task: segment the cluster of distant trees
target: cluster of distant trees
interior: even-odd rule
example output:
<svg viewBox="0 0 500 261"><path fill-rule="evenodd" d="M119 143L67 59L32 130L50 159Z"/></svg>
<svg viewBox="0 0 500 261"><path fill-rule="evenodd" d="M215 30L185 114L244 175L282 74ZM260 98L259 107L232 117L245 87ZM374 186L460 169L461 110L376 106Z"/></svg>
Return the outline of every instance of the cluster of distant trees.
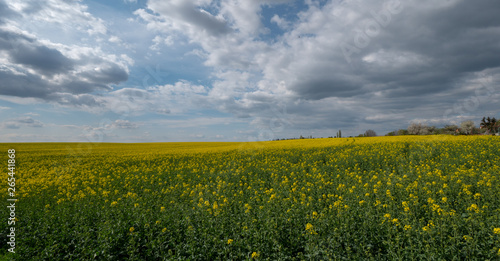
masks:
<svg viewBox="0 0 500 261"><path fill-rule="evenodd" d="M475 126L474 122L470 120L464 121L459 125L447 125L442 128L438 128L434 126L429 126L425 124L419 123L413 123L409 125L407 129L402 129L390 132L386 134L386 136L409 135L430 135L439 134L462 135L485 134L494 134L500 131L500 121L498 121L494 118L487 117L483 117L480 124L479 128Z"/></svg>
<svg viewBox="0 0 500 261"><path fill-rule="evenodd" d="M461 135L486 134L494 134L500 132L500 120L488 117L483 117L479 127L476 127L474 122L470 120L464 121L459 125L447 125L442 128L438 128L434 126L430 126L420 123L411 123L407 129L401 129L390 132L384 136L416 135L434 135L438 134ZM361 134L356 137L373 137L378 135L374 130L370 129ZM306 139L314 139L312 135L304 137L301 134L299 138L275 139L273 140L283 140ZM331 136L327 138L342 138L342 133L340 129L335 136Z"/></svg>

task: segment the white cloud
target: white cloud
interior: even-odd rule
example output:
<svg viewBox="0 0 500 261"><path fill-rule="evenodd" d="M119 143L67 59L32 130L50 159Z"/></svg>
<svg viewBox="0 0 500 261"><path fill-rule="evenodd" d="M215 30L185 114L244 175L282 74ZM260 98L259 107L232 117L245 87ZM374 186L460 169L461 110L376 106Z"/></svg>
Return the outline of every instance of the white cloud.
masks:
<svg viewBox="0 0 500 261"><path fill-rule="evenodd" d="M99 34L104 35L108 32L106 26L103 20L95 17L87 11L87 6L81 4L77 1L70 1L50 0L40 3L37 1L29 1L13 0L7 2L10 8L16 11L23 16L24 19L46 26L48 24L54 25L66 31L70 31L75 29L86 32L90 35L94 35ZM38 25L34 24L33 27Z"/></svg>
<svg viewBox="0 0 500 261"><path fill-rule="evenodd" d="M275 14L271 19L270 21L275 23L282 29L288 29L290 26L291 25L290 22L287 21L279 16L280 15Z"/></svg>
<svg viewBox="0 0 500 261"><path fill-rule="evenodd" d="M123 120L119 119L118 120L114 120L116 121L112 124L113 127L121 129L133 129L138 128L138 125L135 123L131 122L127 120Z"/></svg>
<svg viewBox="0 0 500 261"><path fill-rule="evenodd" d="M8 120L1 123L0 124L0 129L19 129L22 127L30 127L39 128L44 126L45 125L41 122L32 118L33 117L25 116L27 117L22 117Z"/></svg>
<svg viewBox="0 0 500 261"><path fill-rule="evenodd" d="M151 46L150 47L151 50L158 51L164 46L162 45L168 46L172 46L174 43L174 37L169 35L170 36L162 37L158 35L157 34L153 40L152 40L154 44Z"/></svg>
<svg viewBox="0 0 500 261"><path fill-rule="evenodd" d="M121 43L122 41L119 37L115 36L111 36L108 40L109 42L116 43Z"/></svg>

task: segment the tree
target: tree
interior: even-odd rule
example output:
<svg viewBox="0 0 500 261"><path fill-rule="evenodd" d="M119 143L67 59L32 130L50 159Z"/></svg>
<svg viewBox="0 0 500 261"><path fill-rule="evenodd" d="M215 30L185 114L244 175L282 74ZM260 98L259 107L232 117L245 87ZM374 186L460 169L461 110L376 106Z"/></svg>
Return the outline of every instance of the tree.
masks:
<svg viewBox="0 0 500 261"><path fill-rule="evenodd" d="M489 131L487 132L495 132L496 130L495 125L496 127L497 121L493 116L493 118L487 117L488 118L483 117L482 121L481 119L480 127L481 129L485 129Z"/></svg>
<svg viewBox="0 0 500 261"><path fill-rule="evenodd" d="M417 123L413 123L409 125L408 130L408 134L413 135L428 135L429 133L429 127L426 125L421 123L415 124Z"/></svg>
<svg viewBox="0 0 500 261"><path fill-rule="evenodd" d="M438 129L434 126L431 126L427 128L428 134L436 134L438 133Z"/></svg>
<svg viewBox="0 0 500 261"><path fill-rule="evenodd" d="M373 137L377 136L376 132L374 130L368 129L370 130L366 130L364 134L365 137Z"/></svg>
<svg viewBox="0 0 500 261"><path fill-rule="evenodd" d="M456 125L447 125L445 126L444 126L443 130L444 134L455 134L457 129L458 129L458 126Z"/></svg>
<svg viewBox="0 0 500 261"><path fill-rule="evenodd" d="M339 130L337 134L337 137L340 138L342 137L341 132L341 130Z"/></svg>
<svg viewBox="0 0 500 261"><path fill-rule="evenodd" d="M461 128L464 133L469 135L473 133L473 129L475 128L475 125L473 121L469 120L461 123Z"/></svg>
<svg viewBox="0 0 500 261"><path fill-rule="evenodd" d="M408 131L404 129L400 129L397 131L397 135L408 135Z"/></svg>
<svg viewBox="0 0 500 261"><path fill-rule="evenodd" d="M396 136L397 135L397 131L395 130L393 131L392 131L386 134L385 136Z"/></svg>

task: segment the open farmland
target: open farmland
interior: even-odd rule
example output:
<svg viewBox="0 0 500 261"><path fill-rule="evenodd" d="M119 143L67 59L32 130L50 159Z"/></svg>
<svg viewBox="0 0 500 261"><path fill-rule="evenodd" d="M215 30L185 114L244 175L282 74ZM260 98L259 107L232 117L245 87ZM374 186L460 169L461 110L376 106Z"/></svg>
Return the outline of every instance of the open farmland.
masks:
<svg viewBox="0 0 500 261"><path fill-rule="evenodd" d="M396 137L322 139L247 143L184 143L108 144L42 143L0 144L3 162L7 162L7 149L16 149L16 189L18 201L16 211L16 254L7 254L8 208L1 207L0 237L3 255L19 260L225 260L229 259L288 260L391 259L499 260L500 251L500 138L490 136L404 136ZM7 206L7 175L3 175L2 201Z"/></svg>

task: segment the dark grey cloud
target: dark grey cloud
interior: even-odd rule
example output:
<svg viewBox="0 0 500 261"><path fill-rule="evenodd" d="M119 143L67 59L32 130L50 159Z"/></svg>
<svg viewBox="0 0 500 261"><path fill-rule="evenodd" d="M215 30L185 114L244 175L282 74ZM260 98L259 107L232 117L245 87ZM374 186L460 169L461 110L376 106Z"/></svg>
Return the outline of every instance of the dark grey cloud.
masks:
<svg viewBox="0 0 500 261"><path fill-rule="evenodd" d="M10 50L9 51L10 60L14 63L27 66L40 72L45 75L52 75L58 73L66 73L73 69L73 61L65 56L58 50L41 45L37 45L32 42L27 44L23 43L19 44Z"/></svg>
<svg viewBox="0 0 500 261"><path fill-rule="evenodd" d="M0 25L6 22L5 21L5 20L13 17L19 16L16 12L8 7L4 0L0 0Z"/></svg>
<svg viewBox="0 0 500 261"><path fill-rule="evenodd" d="M103 100L90 94L99 91L112 91L111 85L126 81L128 77L127 60L105 53L99 48L91 49L83 46L62 44L39 38L31 23L39 21L56 26L50 28L61 28L61 24L76 23L75 30L84 30L87 34L106 33L106 29L101 20L95 18L85 11L86 7L81 5L77 2L52 2L26 1L22 10L14 10L9 8L5 1L0 0L0 25L6 24L0 28L0 60L4 61L0 66L0 95L4 95L25 98L36 98L44 101L79 106L102 106Z"/></svg>
<svg viewBox="0 0 500 261"><path fill-rule="evenodd" d="M124 69L124 68L116 64L108 63L101 67L96 70L92 71L87 71L79 75L85 78L92 82L113 83L117 84L117 83L128 80L128 73Z"/></svg>
<svg viewBox="0 0 500 261"><path fill-rule="evenodd" d="M222 19L220 19L195 5L192 1L148 1L148 8L162 15L164 18L172 20L177 26L181 23L190 27L194 27L198 30L203 31L215 36L226 34L230 31L226 21Z"/></svg>
<svg viewBox="0 0 500 261"><path fill-rule="evenodd" d="M0 70L0 95L7 95L19 97L29 97L42 99L47 101L68 104L95 106L100 103L90 96L74 96L101 90L106 91L111 91L110 84L116 84L128 80L128 72L124 66L113 61L107 60L96 53L80 53L78 59L70 58L54 47L47 46L32 36L17 32L0 29L0 47L9 63L1 65ZM56 75L59 80L53 80Z"/></svg>
<svg viewBox="0 0 500 261"><path fill-rule="evenodd" d="M20 97L33 97L46 98L48 94L54 91L52 87L47 84L40 76L31 74L25 74L15 73L11 71L4 70L0 70L0 79L2 79L0 83L0 95L6 95Z"/></svg>
<svg viewBox="0 0 500 261"><path fill-rule="evenodd" d="M344 79L340 74L338 78L317 78L301 79L294 83L290 88L290 89L295 91L299 96L305 99L317 100L322 99L333 96L338 97L350 97L359 93L361 86L355 82Z"/></svg>
<svg viewBox="0 0 500 261"><path fill-rule="evenodd" d="M16 32L0 29L0 50L6 51L8 60L15 64L36 70L42 75L51 76L57 73L66 73L73 69L73 65L75 61L65 56L58 50L45 46L37 41L34 37L25 35L20 32Z"/></svg>

